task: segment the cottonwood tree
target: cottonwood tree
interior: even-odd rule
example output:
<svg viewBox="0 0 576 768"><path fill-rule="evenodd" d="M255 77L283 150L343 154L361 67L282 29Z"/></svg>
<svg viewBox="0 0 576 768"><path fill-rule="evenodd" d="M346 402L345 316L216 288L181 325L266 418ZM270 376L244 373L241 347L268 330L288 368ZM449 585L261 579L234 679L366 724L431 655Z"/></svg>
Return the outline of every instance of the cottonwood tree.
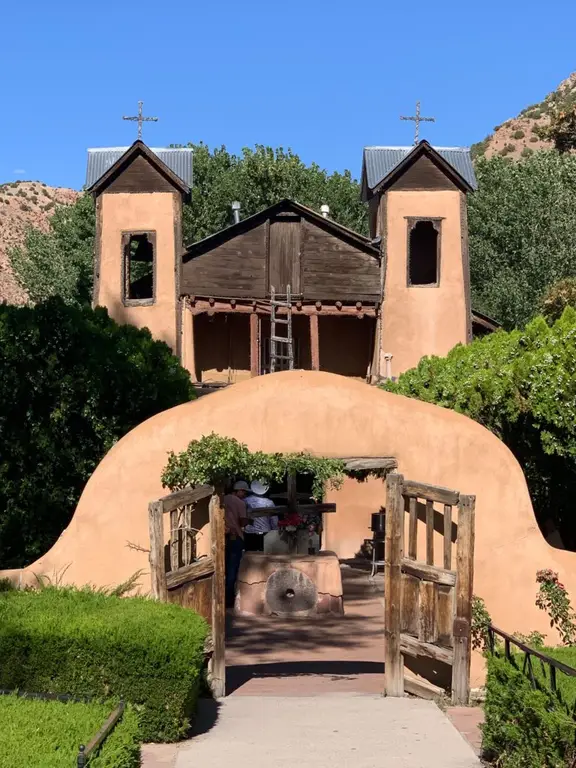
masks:
<svg viewBox="0 0 576 768"><path fill-rule="evenodd" d="M526 159L516 162L499 157L479 160L475 166L480 189L469 197L469 218L472 296L474 307L502 322L506 328L520 327L536 314L547 287L564 278L576 276L576 157L551 150L538 152Z"/></svg>

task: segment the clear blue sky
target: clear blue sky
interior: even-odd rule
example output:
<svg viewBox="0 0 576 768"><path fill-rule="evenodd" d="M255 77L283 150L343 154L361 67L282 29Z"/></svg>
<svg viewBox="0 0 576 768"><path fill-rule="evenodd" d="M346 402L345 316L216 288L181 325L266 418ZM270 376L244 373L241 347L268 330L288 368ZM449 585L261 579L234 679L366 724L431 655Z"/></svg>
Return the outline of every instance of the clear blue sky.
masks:
<svg viewBox="0 0 576 768"><path fill-rule="evenodd" d="M416 100L421 99L423 115L435 115L437 122L423 127L422 136L439 145L470 145L528 104L538 101L576 68L573 0L557 0L546 8L532 0L518 3L487 1L392 2L221 0L154 2L147 0L73 0L22 0L3 4L0 26L2 61L0 128L0 182L21 178L42 180L49 184L79 188L83 185L87 147L129 145L136 136L136 125L122 122L122 115L135 113L140 98L147 114L161 117L157 124L144 125L144 141L153 146L202 140L212 146L224 144L233 151L258 143L294 148L307 163L313 161L330 170L350 169L358 177L364 144L410 145L414 126L398 121L399 114L412 114Z"/></svg>

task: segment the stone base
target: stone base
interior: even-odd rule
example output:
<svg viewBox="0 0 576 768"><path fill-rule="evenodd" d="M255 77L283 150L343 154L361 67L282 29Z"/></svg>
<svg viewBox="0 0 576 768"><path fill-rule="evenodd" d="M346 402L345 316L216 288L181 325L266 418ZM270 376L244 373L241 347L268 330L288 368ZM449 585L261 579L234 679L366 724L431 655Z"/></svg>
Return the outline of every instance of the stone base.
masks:
<svg viewBox="0 0 576 768"><path fill-rule="evenodd" d="M274 615L284 617L310 616L324 614L339 615L344 614L342 584L340 566L337 556L332 552L322 552L316 555L280 555L261 552L246 552L243 556L238 576L235 612L239 615Z"/></svg>

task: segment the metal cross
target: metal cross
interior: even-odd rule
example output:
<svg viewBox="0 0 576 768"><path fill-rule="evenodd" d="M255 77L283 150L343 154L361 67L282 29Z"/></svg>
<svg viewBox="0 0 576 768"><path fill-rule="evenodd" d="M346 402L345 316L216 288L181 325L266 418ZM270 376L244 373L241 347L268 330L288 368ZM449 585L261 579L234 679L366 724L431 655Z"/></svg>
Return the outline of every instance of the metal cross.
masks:
<svg viewBox="0 0 576 768"><path fill-rule="evenodd" d="M402 120L415 121L415 136L414 145L418 144L419 138L419 126L420 122L435 122L435 117L422 117L420 114L420 101L417 101L416 106L416 116L401 116L400 119Z"/></svg>
<svg viewBox="0 0 576 768"><path fill-rule="evenodd" d="M138 101L138 115L129 117L123 116L122 120L134 121L138 121L138 132L137 137L140 141L142 137L142 122L157 122L159 118L155 117L144 117L142 113L143 101Z"/></svg>

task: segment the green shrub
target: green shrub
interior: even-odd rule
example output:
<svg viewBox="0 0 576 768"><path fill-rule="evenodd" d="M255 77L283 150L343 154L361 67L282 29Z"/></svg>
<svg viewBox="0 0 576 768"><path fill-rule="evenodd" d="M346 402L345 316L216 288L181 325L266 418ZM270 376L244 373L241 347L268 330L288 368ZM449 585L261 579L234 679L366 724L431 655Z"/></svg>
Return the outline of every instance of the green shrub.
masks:
<svg viewBox="0 0 576 768"><path fill-rule="evenodd" d="M0 699L0 768L27 768L34 765L43 768L73 767L81 744L86 745L100 729L116 705L116 702L68 703L25 698L14 695L2 695ZM92 768L137 768L140 764L140 752L137 714L128 706L121 719L89 763Z"/></svg>
<svg viewBox="0 0 576 768"><path fill-rule="evenodd" d="M176 741L186 734L199 694L204 662L203 648L208 629L203 619L191 611L176 605L156 602L145 598L121 598L91 591L48 587L39 591L11 591L0 593L0 689L120 698L134 705L139 715L141 741Z"/></svg>
<svg viewBox="0 0 576 768"><path fill-rule="evenodd" d="M524 158L530 157L533 153L534 150L530 148L526 147L524 147L521 153L521 157Z"/></svg>
<svg viewBox="0 0 576 768"><path fill-rule="evenodd" d="M512 135L513 140L514 139L521 139L525 136L525 132L523 130L519 129L515 131L514 131Z"/></svg>
<svg viewBox="0 0 576 768"><path fill-rule="evenodd" d="M165 343L153 340L148 330L118 324L109 317L105 309L66 305L61 299L54 298L33 307L18 307L0 304L0 402L10 405L0 410L0 568L18 567L31 562L48 550L69 523L84 486L100 461L117 440L138 424L159 412L191 399L194 395L189 375Z"/></svg>
<svg viewBox="0 0 576 768"><path fill-rule="evenodd" d="M552 693L545 681L538 662L533 658L532 665L537 685L536 690L532 685L530 679L522 672L523 654L512 654L513 663L508 662L502 655L488 656L486 685L485 718L483 728L483 749L486 757L502 768L566 768L574 753L575 722L567 710L574 702L574 680L558 672L557 677L559 689L558 694ZM565 663L570 663L564 656L565 648L555 649Z"/></svg>
<svg viewBox="0 0 576 768"><path fill-rule="evenodd" d="M576 480L576 310L568 306L558 320L550 326L542 316L530 322L523 331L499 331L465 346L456 346L445 358L433 357L423 358L417 367L402 374L397 382L388 382L384 389L453 409L468 416L488 428L508 446L519 462L525 474L537 518L541 523L551 516L570 550L576 546L573 505Z"/></svg>

